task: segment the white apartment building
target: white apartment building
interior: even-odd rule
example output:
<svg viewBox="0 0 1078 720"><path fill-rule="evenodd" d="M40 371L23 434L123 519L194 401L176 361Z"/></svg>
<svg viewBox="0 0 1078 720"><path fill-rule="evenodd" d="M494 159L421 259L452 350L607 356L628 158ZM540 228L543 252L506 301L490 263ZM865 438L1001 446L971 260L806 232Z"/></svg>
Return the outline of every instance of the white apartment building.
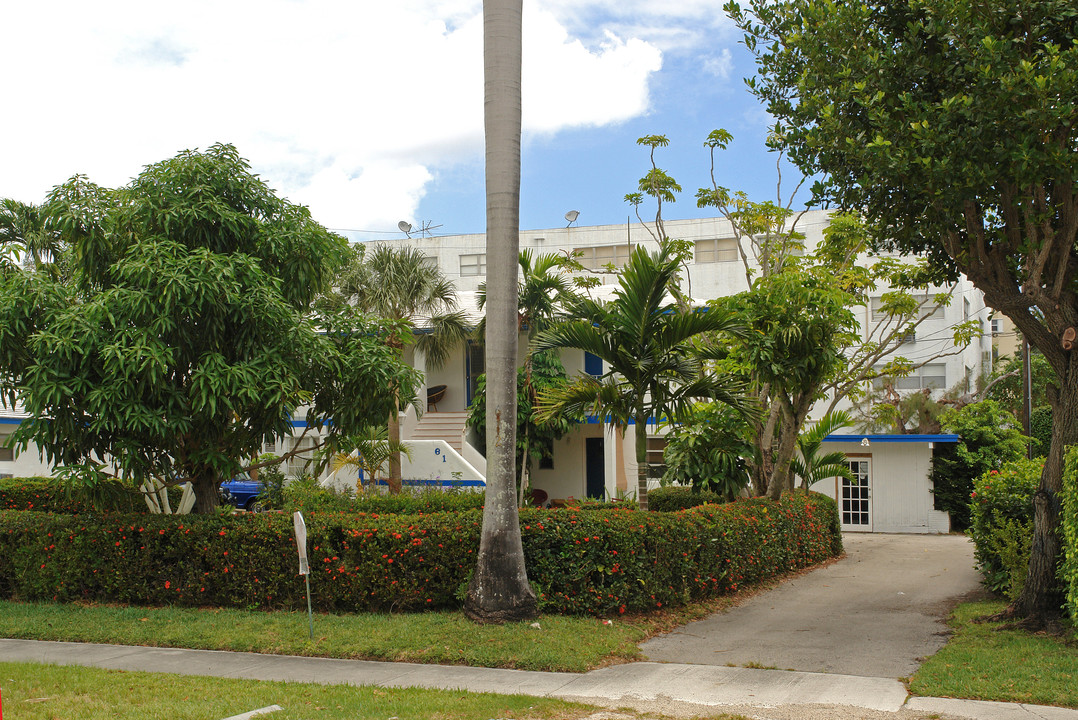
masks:
<svg viewBox="0 0 1078 720"><path fill-rule="evenodd" d="M553 464L535 471L530 483L555 499L612 496L635 488L636 467L632 427L623 439L614 429L593 418L555 445ZM916 364L953 348L953 326L967 320L981 321L985 335L957 353L928 363L896 382L898 390L947 389L960 382L972 385L991 356L990 310L985 307L982 294L963 278L954 287L950 305L936 309L903 344L899 353ZM427 387L446 385L445 397L419 420L410 409L402 421L403 438L420 441L412 467L424 477L433 477L424 458L446 464L450 459L441 448L436 456L425 447L432 438L446 441L480 475L486 466L481 454L468 443L464 420L478 377L483 371L482 347L472 344L441 369L426 369L421 356L407 358L425 373ZM664 221L666 236L691 242L695 250L683 288L697 303L749 289L746 275L729 221L719 218ZM601 298L617 280L616 274L602 271L605 264L622 265L638 244L655 250L657 239L640 223L530 230L520 232L520 248L539 253L580 252L579 262L599 276L604 287L592 292ZM485 234L469 234L382 241L395 245L411 245L420 249L459 288L459 306L477 317L474 294L486 276ZM809 211L794 219L809 252L822 240L829 212ZM563 352L564 365L571 376L579 372L602 373L602 362L573 350ZM865 306L853 308L860 315L863 333L881 319L880 297L888 288L880 288ZM657 435L648 442L654 449L651 461L661 462L662 441ZM926 296L927 308L935 305L935 290ZM816 412L822 413L826 403L820 403ZM522 341L521 361L527 348ZM939 288L941 294L952 288Z"/></svg>

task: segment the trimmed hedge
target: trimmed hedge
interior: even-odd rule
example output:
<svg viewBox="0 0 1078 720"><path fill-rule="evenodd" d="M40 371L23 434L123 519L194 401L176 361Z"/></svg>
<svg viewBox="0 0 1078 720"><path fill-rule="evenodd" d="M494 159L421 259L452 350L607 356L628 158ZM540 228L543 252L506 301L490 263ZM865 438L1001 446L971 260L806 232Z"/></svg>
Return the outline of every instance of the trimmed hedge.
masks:
<svg viewBox="0 0 1078 720"><path fill-rule="evenodd" d="M822 495L794 493L778 504L762 498L671 513L579 508L521 510L520 521L529 575L538 588L543 611L573 615L645 611L726 593L755 580L817 563L842 552L836 504ZM304 608L304 583L299 579L291 516L282 513L240 514L233 516L59 515L37 512L3 511L0 520L0 596L24 600L117 602L144 605L229 606L252 608ZM326 611L408 610L455 607L473 569L482 519L481 511L424 515L376 515L310 514L307 521L313 604Z"/></svg>
<svg viewBox="0 0 1078 720"><path fill-rule="evenodd" d="M82 501L67 499L61 481L55 478L39 477L17 477L0 479L0 510L31 510L61 513L78 513L89 512L93 509ZM131 492L129 502L125 503L124 511L131 512L147 511L145 503L139 493ZM178 491L174 494L179 497Z"/></svg>
<svg viewBox="0 0 1078 720"><path fill-rule="evenodd" d="M1063 538L1063 550L1064 558L1061 572L1066 598L1066 605L1069 616L1078 620L1078 446L1072 446L1067 451L1064 462L1061 523Z"/></svg>
<svg viewBox="0 0 1078 720"><path fill-rule="evenodd" d="M715 492L687 487L667 486L648 491L648 504L649 510L657 512L672 512L691 508L706 504L721 504L725 502L725 498Z"/></svg>

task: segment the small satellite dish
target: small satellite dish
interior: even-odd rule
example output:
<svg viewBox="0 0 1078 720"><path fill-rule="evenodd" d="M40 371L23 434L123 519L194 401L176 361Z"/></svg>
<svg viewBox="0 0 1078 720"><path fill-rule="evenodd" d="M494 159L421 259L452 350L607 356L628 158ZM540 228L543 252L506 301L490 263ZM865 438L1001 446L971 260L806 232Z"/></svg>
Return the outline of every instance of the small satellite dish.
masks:
<svg viewBox="0 0 1078 720"><path fill-rule="evenodd" d="M411 224L407 222L402 220L397 225L400 230L406 234L410 233L412 226Z"/></svg>
<svg viewBox="0 0 1078 720"><path fill-rule="evenodd" d="M570 225L577 220L579 216L579 211L573 210L569 210L564 216Z"/></svg>

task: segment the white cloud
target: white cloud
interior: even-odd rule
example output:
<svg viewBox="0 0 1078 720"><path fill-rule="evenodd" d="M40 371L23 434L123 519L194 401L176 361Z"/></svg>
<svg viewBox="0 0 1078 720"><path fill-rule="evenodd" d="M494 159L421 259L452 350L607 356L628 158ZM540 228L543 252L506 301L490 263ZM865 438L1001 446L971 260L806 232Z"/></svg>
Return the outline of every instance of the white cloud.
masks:
<svg viewBox="0 0 1078 720"><path fill-rule="evenodd" d="M724 80L729 78L733 68L733 60L731 52L728 48L722 48L717 55L712 55L706 58L703 63L704 70L710 74Z"/></svg>
<svg viewBox="0 0 1078 720"><path fill-rule="evenodd" d="M389 228L402 218L411 219L435 168L474 158L482 148L482 25L479 0L434 0L382 3L348 0L189 0L174 2L60 0L12 5L0 34L0 64L13 70L0 140L0 196L39 202L51 186L80 171L102 185L122 185L145 164L166 158L183 149L230 141L279 192L310 207L316 218L332 227ZM616 27L629 27L627 14L608 1L572 5L561 0L526 6L524 131L552 133L567 127L604 125L640 115L648 110L648 82L661 65L659 22L646 33L618 33ZM581 34L570 16L587 9L608 17L610 29ZM672 21L680 25L691 14L677 9ZM656 15L639 3L646 24Z"/></svg>

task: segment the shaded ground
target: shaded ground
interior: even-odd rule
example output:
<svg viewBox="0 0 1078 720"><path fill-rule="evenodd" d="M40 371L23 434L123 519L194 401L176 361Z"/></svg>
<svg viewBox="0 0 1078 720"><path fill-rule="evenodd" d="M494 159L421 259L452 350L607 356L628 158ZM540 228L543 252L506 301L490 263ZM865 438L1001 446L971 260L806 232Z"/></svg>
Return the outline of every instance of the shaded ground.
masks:
<svg viewBox="0 0 1078 720"><path fill-rule="evenodd" d="M732 665L893 678L909 677L926 657L936 652L945 642L948 629L943 620L957 602L979 591L979 576L973 568L973 543L960 535L923 535L845 534L846 557L828 567L800 576L754 597L726 613L711 616L645 642L640 646L650 661L716 665Z"/></svg>

